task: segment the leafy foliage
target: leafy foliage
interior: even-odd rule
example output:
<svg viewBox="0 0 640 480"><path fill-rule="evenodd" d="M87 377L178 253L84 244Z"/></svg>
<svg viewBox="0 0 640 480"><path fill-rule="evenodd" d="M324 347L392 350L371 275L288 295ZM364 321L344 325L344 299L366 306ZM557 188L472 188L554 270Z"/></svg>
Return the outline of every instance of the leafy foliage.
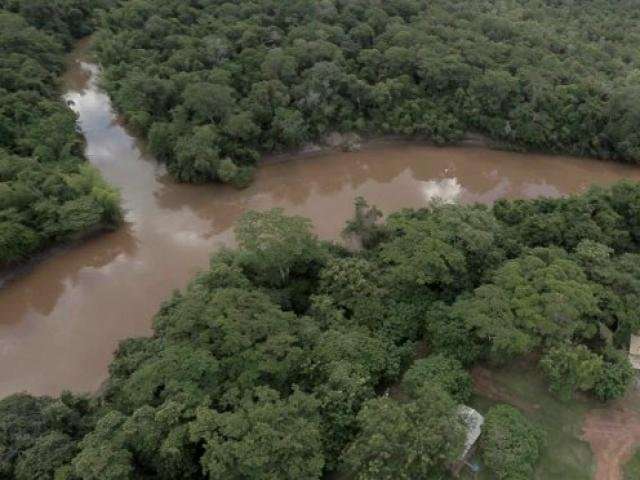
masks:
<svg viewBox="0 0 640 480"><path fill-rule="evenodd" d="M264 153L289 148L324 137L334 131L423 136L437 143L457 142L466 131L480 131L500 142L549 151L566 151L586 155L640 162L640 138L636 128L640 112L637 105L640 32L634 2L511 2L444 0L397 0L374 3L361 1L283 2L260 0L250 2L134 0L121 3L105 17L98 43L99 58L105 67L106 86L130 123L150 137L152 150L167 160L171 172L181 181L234 181Z"/></svg>
<svg viewBox="0 0 640 480"><path fill-rule="evenodd" d="M82 156L82 142L76 130L74 114L58 99L57 78L63 67L64 49L70 45L72 39L86 34L91 28L89 14L98 3L76 0L32 0L0 2L0 267L26 259L34 253L50 245L69 240L102 228L111 228L120 222L119 194L104 182L97 171L86 163Z"/></svg>
<svg viewBox="0 0 640 480"><path fill-rule="evenodd" d="M55 472L69 463L77 453L77 442L92 429L91 404L86 398L73 396L65 392L58 400L21 394L8 397L0 401L0 478L15 478L20 480L33 479L52 479Z"/></svg>
<svg viewBox="0 0 640 480"><path fill-rule="evenodd" d="M551 349L540 362L542 368L548 378L551 390L565 400L570 400L574 390L586 391L593 388L603 369L602 357L593 353L583 345L573 346L563 345Z"/></svg>
<svg viewBox="0 0 640 480"><path fill-rule="evenodd" d="M453 399L459 403L466 403L471 395L471 379L469 375L463 368L459 361L453 358L449 358L443 355L436 354L426 358L417 360L404 375L402 382L403 389L411 396L416 397L424 385L430 383L438 385L451 395Z"/></svg>
<svg viewBox="0 0 640 480"><path fill-rule="evenodd" d="M464 438L464 428L455 411L455 403L442 389L427 383L419 390L414 401L403 404L389 398L378 398L366 402L358 416L360 432L354 441L346 450L343 457L347 471L352 472L357 479L436 478L436 475L443 472L448 463L454 461L461 452Z"/></svg>
<svg viewBox="0 0 640 480"><path fill-rule="evenodd" d="M120 479L289 478L319 479L335 471L360 479L399 478L444 478L461 453L466 432L456 408L471 397L471 380L465 368L483 361L505 362L526 354L538 359L552 392L565 399L580 390L605 401L623 396L634 375L625 354L630 334L638 329L635 317L640 272L635 261L640 245L635 218L630 216L640 185L624 183L605 189L593 189L581 196L552 200L501 202L493 207L437 205L398 212L381 222L375 212L363 222L368 207L358 200L352 235L369 235L374 224L376 233L355 252L318 240L307 219L286 216L279 210L247 213L236 226L237 250L220 250L186 288L165 301L155 318L153 337L124 340L118 348L104 389L92 401L67 395L57 400L18 395L0 401L0 477L66 480ZM485 463L499 479L531 479L543 445L541 433L511 407L501 406L489 411L481 445ZM550 235L545 242L530 244L524 240L532 217L542 219L568 203L582 204L586 200L615 219L616 228L586 229L569 243L565 237ZM572 216L561 215L553 227L564 232L576 225ZM429 356L418 359L418 344Z"/></svg>
<svg viewBox="0 0 640 480"><path fill-rule="evenodd" d="M634 376L624 352L631 333L640 330L640 185L624 182L566 198L497 202L493 207L438 205L393 213L383 223L380 211L360 199L344 234L358 240L362 250L352 251L317 240L309 221L277 210L248 213L237 226L238 250L221 250L187 288L166 301L155 318L153 337L124 340L115 355L104 390L92 400L67 394L55 399L16 395L0 401L0 478L73 480L318 478L342 468L355 478L442 478L461 450L465 433L455 409L471 395L467 367L481 361L504 362L518 356L537 353L551 390L566 399L579 389L606 401L623 395ZM70 42L92 30L97 8L112 7L101 16L96 52L105 68L103 82L127 120L178 180L188 182L220 181L246 187L261 154L302 146L337 131L418 136L440 143L456 142L467 131L478 131L509 145L640 162L639 106L639 13L633 2L511 2L440 0L239 2L160 0L0 0L0 266L21 260L49 245L119 223L118 196L83 159L73 116L57 98L56 83ZM500 405L488 413L481 453L487 466L501 479L531 479L544 436L513 408ZM379 395L401 378L407 401ZM431 355L415 362L418 341Z"/></svg>
<svg viewBox="0 0 640 480"><path fill-rule="evenodd" d="M250 265L259 283L276 286L287 282L292 274L303 273L315 262L322 262L323 252L311 231L311 224L309 220L301 217L287 217L282 214L282 210L275 209L265 212L249 212L241 218L236 231L237 238L242 250L242 263Z"/></svg>
<svg viewBox="0 0 640 480"><path fill-rule="evenodd" d="M280 478L319 478L324 464L317 415L317 403L310 396L295 392L284 401L279 399L276 392L266 389L256 391L256 400L249 400L233 412L220 413L210 410L198 410L196 419L190 426L191 438L196 441L203 440L205 450L201 460L204 472L212 478L247 479Z"/></svg>
<svg viewBox="0 0 640 480"><path fill-rule="evenodd" d="M607 350L604 354L604 362L602 370L599 377L596 381L594 391L597 397L602 401L606 401L624 396L627 389L634 381L635 371L630 363L626 354L619 350Z"/></svg>
<svg viewBox="0 0 640 480"><path fill-rule="evenodd" d="M478 338L489 343L491 358L499 362L506 361L514 355L527 354L546 342L579 337L587 339L595 335L595 328L589 321L599 313L596 286L588 281L581 269L560 250L539 249L507 262L493 273L493 281L477 288L471 296L458 299L451 309L450 315L462 319L467 328Z"/></svg>
<svg viewBox="0 0 640 480"><path fill-rule="evenodd" d="M605 351L603 355L591 352L585 345L572 346L564 344L549 350L542 359L540 364L548 379L551 391L557 394L563 399L568 400L576 390L587 391L592 390L603 401L622 396L633 379L633 370L625 354L619 351Z"/></svg>
<svg viewBox="0 0 640 480"><path fill-rule="evenodd" d="M533 477L533 469L540 455L541 450L544 444L544 434L527 420L519 411L509 405L498 405L490 410L486 416L483 428L482 447L482 457L484 462L497 476L501 480L525 480Z"/></svg>

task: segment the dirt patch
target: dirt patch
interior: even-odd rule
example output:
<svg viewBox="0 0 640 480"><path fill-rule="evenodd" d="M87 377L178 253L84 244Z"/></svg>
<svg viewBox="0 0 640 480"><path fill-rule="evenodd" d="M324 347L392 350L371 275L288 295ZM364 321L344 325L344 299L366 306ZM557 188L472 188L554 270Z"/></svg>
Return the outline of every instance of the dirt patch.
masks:
<svg viewBox="0 0 640 480"><path fill-rule="evenodd" d="M499 382L491 371L483 367L476 367L471 371L474 389L476 393L492 400L510 404L526 412L533 412L539 409L540 405L526 401L510 392L505 387L501 386Z"/></svg>
<svg viewBox="0 0 640 480"><path fill-rule="evenodd" d="M594 480L622 480L622 469L640 443L640 413L630 408L630 402L638 401L638 395L633 395L624 400L613 404L609 408L596 409L589 411L586 416L583 428L583 440L587 441L590 445L596 460L596 469Z"/></svg>

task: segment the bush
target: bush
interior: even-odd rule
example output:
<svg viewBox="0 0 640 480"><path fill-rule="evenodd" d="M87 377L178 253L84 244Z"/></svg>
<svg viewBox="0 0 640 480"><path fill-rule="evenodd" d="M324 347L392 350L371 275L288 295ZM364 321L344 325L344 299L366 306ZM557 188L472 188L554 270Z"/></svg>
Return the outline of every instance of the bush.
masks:
<svg viewBox="0 0 640 480"><path fill-rule="evenodd" d="M601 356L592 352L584 345L573 346L573 345L564 344L552 349L544 355L540 362L541 367L549 382L551 391L556 394L563 400L570 400L576 390L587 391L593 389L597 382L603 378L603 361Z"/></svg>
<svg viewBox="0 0 640 480"><path fill-rule="evenodd" d="M440 354L436 354L424 359L417 360L405 374L402 381L403 388L411 397L415 397L425 384L433 384L438 386L450 394L454 400L460 403L465 403L471 395L472 391L472 385L470 376L463 368L461 363L457 360Z"/></svg>
<svg viewBox="0 0 640 480"><path fill-rule="evenodd" d="M414 401L403 404L389 398L378 398L367 401L358 415L359 435L345 450L343 459L348 472L357 480L394 480L400 478L441 478L448 463L456 459L461 452L464 441L464 428L456 412L456 404L442 389L428 385L419 390Z"/></svg>
<svg viewBox="0 0 640 480"><path fill-rule="evenodd" d="M594 392L600 400L606 401L624 396L625 393L635 377L635 371L631 365L627 356L624 352L617 350L608 352L605 356L605 361L604 366L599 377L596 381L594 388Z"/></svg>
<svg viewBox="0 0 640 480"><path fill-rule="evenodd" d="M238 174L239 169L236 165L231 159L227 157L221 161L217 171L217 174L220 180L225 183L229 183L233 181Z"/></svg>
<svg viewBox="0 0 640 480"><path fill-rule="evenodd" d="M534 468L540 456L544 443L544 433L532 424L516 409L507 405L499 405L489 410L485 418L481 440L481 454L484 462L500 480L528 480L534 477Z"/></svg>

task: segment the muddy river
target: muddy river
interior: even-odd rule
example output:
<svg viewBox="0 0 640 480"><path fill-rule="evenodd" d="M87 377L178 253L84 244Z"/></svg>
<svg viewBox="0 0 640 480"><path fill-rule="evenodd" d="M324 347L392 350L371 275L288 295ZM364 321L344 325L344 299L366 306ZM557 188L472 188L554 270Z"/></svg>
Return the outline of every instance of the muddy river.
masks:
<svg viewBox="0 0 640 480"><path fill-rule="evenodd" d="M174 184L167 176L165 170L123 126L113 112L109 97L96 85L98 67L86 61L82 47L73 56L65 81L67 98L78 115L79 125L87 141L87 156L107 180L121 189L127 221L121 229L59 251L0 286L0 396L20 391L36 394L56 394L63 390L93 391L105 380L108 365L119 339L150 334L151 319L160 304L175 288L183 288L196 271L206 267L209 255L219 246L233 244L233 223L245 210L281 207L288 213L311 217L319 236L337 239L346 219L352 215L354 197L361 195L386 212L405 207L421 207L435 197L462 202L491 202L500 197L555 196L582 190L594 182L605 184L624 178L640 179L640 168L579 158L502 152L476 147L437 148L425 145L389 143L374 144L357 153L328 153L295 157L262 165L252 186L242 191L219 185L194 186Z"/></svg>

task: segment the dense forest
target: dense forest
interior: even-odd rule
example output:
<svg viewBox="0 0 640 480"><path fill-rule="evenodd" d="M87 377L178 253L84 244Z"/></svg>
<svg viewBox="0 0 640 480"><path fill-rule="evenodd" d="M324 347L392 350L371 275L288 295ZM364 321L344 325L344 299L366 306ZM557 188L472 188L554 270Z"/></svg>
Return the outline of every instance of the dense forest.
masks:
<svg viewBox="0 0 640 480"><path fill-rule="evenodd" d="M64 68L65 53L74 40L91 32L90 13L99 3L80 0L0 0L0 268L25 259L45 247L81 236L96 230L115 226L120 220L119 196L82 157L83 141L76 129L75 116L62 101L57 79Z"/></svg>
<svg viewBox="0 0 640 480"><path fill-rule="evenodd" d="M314 479L335 471L354 479L448 478L447 469L460 453L466 430L456 408L471 397L470 367L482 363L501 365L525 356L538 364L554 394L567 400L578 392L605 401L622 396L634 375L624 352L631 332L640 327L637 312L640 306L640 184L621 183L607 189L593 188L583 195L557 199L499 201L493 207L434 204L424 209L399 211L382 221L379 211L360 198L344 234L360 247L350 248L316 239L306 218L285 216L280 210L247 213L235 227L239 248L215 253L208 269L163 304L154 321L154 336L123 340L110 367L110 376L99 396L88 398L66 394L57 399L16 395L0 401L0 478L74 480L177 479ZM488 411L480 451L485 464L500 479L530 479L545 442L545 434L511 406L499 405Z"/></svg>
<svg viewBox="0 0 640 480"><path fill-rule="evenodd" d="M622 397L635 377L626 355L630 334L640 330L640 184L624 182L564 198L497 201L493 206L432 204L386 216L360 197L344 230L345 242L326 242L315 237L310 220L277 210L245 213L235 228L238 248L216 251L206 269L162 305L153 322L153 336L124 340L119 346L102 389L92 396L64 393L57 398L16 394L0 400L0 480L349 479L361 480L446 479L463 450L468 426L460 407L471 402L471 368L481 365L499 367L518 359L536 366L553 395L564 401L580 396L605 402ZM180 182L220 181L246 186L261 155L318 142L333 132L422 137L439 144L459 141L466 132L480 132L511 146L640 162L640 12L636 1L414 0L262 0L227 2L216 0L0 0L0 267L17 262L50 245L119 224L119 196L82 157L83 144L72 113L60 98L59 78L72 42L96 30L96 56L105 68L101 80L132 129L147 138L150 148ZM494 405L487 412L477 452L487 470L499 480L532 479L548 434L512 405Z"/></svg>
<svg viewBox="0 0 640 480"><path fill-rule="evenodd" d="M244 185L251 180L251 168L263 153L294 148L322 139L332 132L357 132L367 135L394 134L423 137L440 144L459 141L466 132L481 132L501 143L523 148L572 153L633 162L640 161L640 13L636 0L611 1L485 0L472 2L457 0L331 0L315 1L131 0L122 3L105 17L97 44L98 57L105 69L104 84L134 130L148 138L154 155L167 161L170 172L180 181L195 182L214 180Z"/></svg>

